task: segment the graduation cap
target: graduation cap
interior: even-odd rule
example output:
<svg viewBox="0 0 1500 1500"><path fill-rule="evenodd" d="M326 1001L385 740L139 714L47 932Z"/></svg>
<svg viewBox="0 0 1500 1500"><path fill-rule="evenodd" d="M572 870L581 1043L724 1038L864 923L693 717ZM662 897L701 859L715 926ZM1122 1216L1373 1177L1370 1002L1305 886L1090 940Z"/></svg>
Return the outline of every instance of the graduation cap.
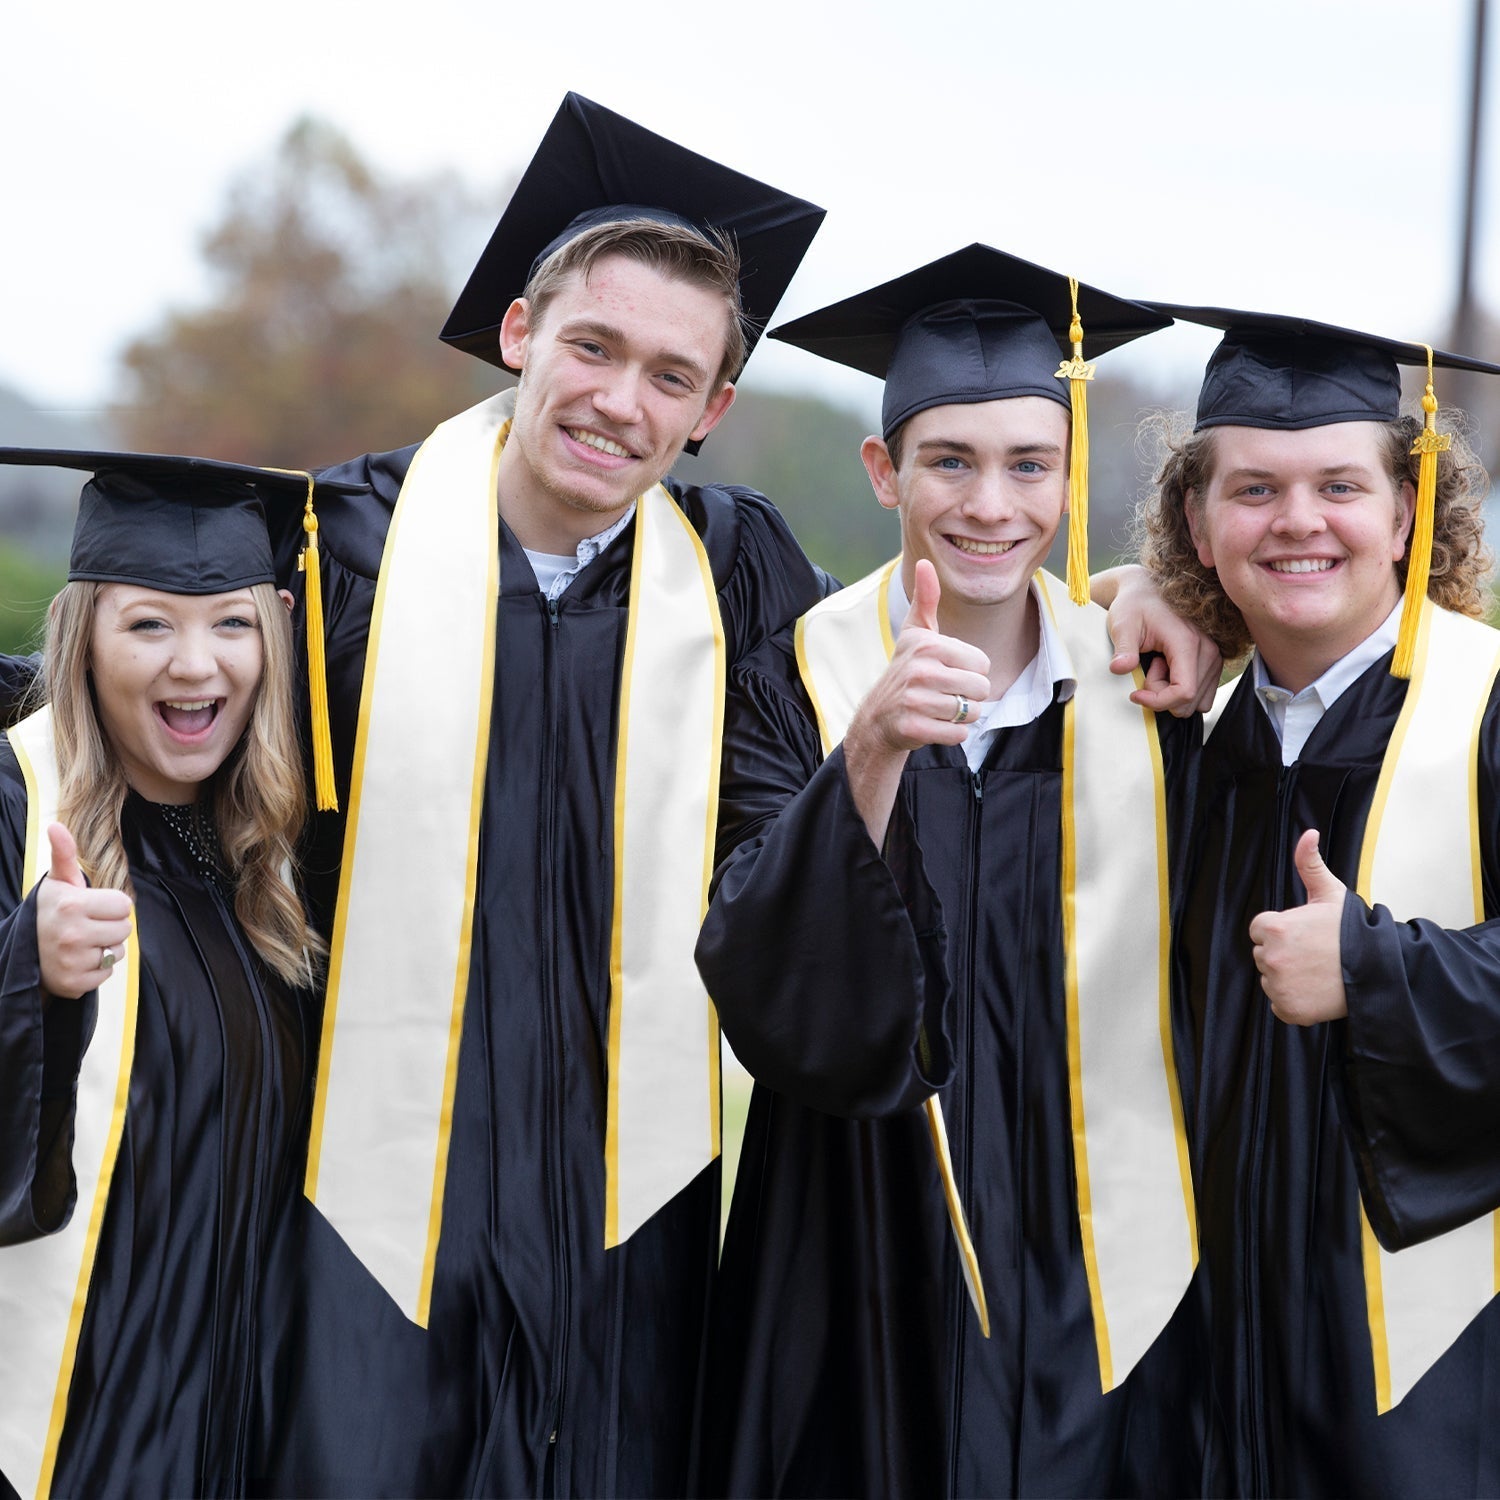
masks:
<svg viewBox="0 0 1500 1500"><path fill-rule="evenodd" d="M1423 397L1424 427L1411 451L1419 456L1416 514L1409 549L1402 621L1391 672L1402 679L1410 677L1421 608L1427 591L1432 547L1438 454L1451 448L1452 437L1436 431L1435 367L1500 375L1500 365L1432 349L1429 345L1390 339L1297 317L1154 302L1148 305L1173 318L1225 331L1225 336L1209 360L1200 392L1195 423L1196 430L1226 425L1295 431L1343 422L1368 421L1387 423L1400 417L1400 365L1427 367L1427 381Z"/></svg>
<svg viewBox="0 0 1500 1500"><path fill-rule="evenodd" d="M1431 349L1426 345L1367 334L1302 318L1213 307L1192 307L1153 301L1150 306L1174 319L1221 330L1226 334L1207 364L1198 402L1196 429L1225 425L1295 430L1348 421L1390 422L1399 416L1401 389L1398 365L1433 366L1500 375L1500 365Z"/></svg>
<svg viewBox="0 0 1500 1500"><path fill-rule="evenodd" d="M979 242L773 330L769 335L885 380L881 432L887 440L909 418L930 407L1039 395L1069 407L1072 418L1068 584L1075 603L1087 600L1087 501L1088 447L1086 385L1095 372L1082 356L1085 341L1091 354L1103 353L1171 324L1170 315L1117 297Z"/></svg>
<svg viewBox="0 0 1500 1500"><path fill-rule="evenodd" d="M67 574L69 581L122 582L185 595L215 594L276 581L265 511L270 506L302 505L308 542L302 561L307 578L308 649L318 809L336 809L328 720L315 499L364 492L368 486L316 480L306 472L272 470L196 457L93 451L0 447L0 464L70 468L93 474L82 490Z"/></svg>
<svg viewBox="0 0 1500 1500"><path fill-rule="evenodd" d="M599 224L639 218L729 234L736 241L741 259L740 293L747 359L824 219L824 210L701 156L572 91L566 95L441 332L442 340L505 369L497 337L504 314L548 256L585 230Z"/></svg>

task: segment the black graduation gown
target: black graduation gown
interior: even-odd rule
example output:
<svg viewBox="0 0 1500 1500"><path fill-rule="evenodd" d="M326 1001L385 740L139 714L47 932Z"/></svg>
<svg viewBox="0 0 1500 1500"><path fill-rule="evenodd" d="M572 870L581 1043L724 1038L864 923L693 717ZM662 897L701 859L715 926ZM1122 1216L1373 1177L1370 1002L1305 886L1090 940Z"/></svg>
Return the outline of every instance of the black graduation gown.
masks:
<svg viewBox="0 0 1500 1500"><path fill-rule="evenodd" d="M1500 1493L1500 1440L1495 1403L1500 1386L1500 1308L1493 1301L1397 1407L1377 1417L1361 1258L1360 1191L1378 1238L1396 1250L1500 1205L1500 923L1447 933L1428 922L1400 923L1352 895L1364 830L1384 752L1407 688L1388 674L1389 655L1342 694L1314 730L1295 765L1282 769L1279 743L1246 675L1204 751L1186 921L1179 925L1178 980L1192 1012L1199 1072L1197 1129L1201 1247L1213 1298L1213 1405L1206 1483L1212 1493L1274 1495L1492 1495ZM1297 837L1318 827L1325 862L1349 887L1340 941L1350 1019L1300 1029L1275 1021L1253 965L1247 928L1255 914L1306 900L1291 858ZM1497 838L1495 793L1500 757L1493 696L1483 726L1479 777L1485 911L1495 912Z"/></svg>
<svg viewBox="0 0 1500 1500"><path fill-rule="evenodd" d="M720 1170L716 1161L617 1250L603 1250L608 977L613 881L612 813L618 700L630 581L633 523L549 606L512 534L502 525L499 621L470 986L464 1015L444 1209L427 1332L409 1322L316 1210L308 1208L300 1322L290 1355L298 1373L286 1392L268 1465L270 1490L290 1494L681 1494L686 1488L709 1295L718 1249ZM669 486L707 545L731 658L813 603L825 586L772 506L750 491ZM346 787L371 605L385 532L412 450L355 461L334 475L372 483L373 493L320 505L333 729L342 791ZM281 538L283 562L300 537ZM325 838L340 820L319 818Z"/></svg>
<svg viewBox="0 0 1500 1500"><path fill-rule="evenodd" d="M40 668L41 660L39 655L23 656L0 655L0 728L7 728L26 716L26 701Z"/></svg>
<svg viewBox="0 0 1500 1500"><path fill-rule="evenodd" d="M278 1311L262 1299L264 1269L299 1188L310 1098L312 1022L305 998L287 991L256 959L223 898L203 878L190 851L147 802L129 797L122 829L135 889L141 968L136 1039L123 1138L110 1188L79 1341L52 1492L59 1496L233 1496L246 1490L252 1431L262 1419L261 1387L277 1378L268 1361L277 1340L262 1333ZM36 895L20 892L26 814L24 785L8 742L0 742L0 971L0 1244L36 1238L67 1205L77 1212L69 1158L76 1077L98 999L49 999L41 990L36 937Z"/></svg>
<svg viewBox="0 0 1500 1500"><path fill-rule="evenodd" d="M1061 704L1027 725L999 731L978 774L957 750L930 746L909 756L882 859L851 799L840 746L822 764L818 735L785 632L735 682L726 741L718 883L697 955L735 1052L757 1078L721 1263L705 1442L704 1491L732 1495L940 1495L1188 1493L1197 1483L1193 1307L1188 1302L1123 1386L1103 1395L1078 1217L1070 1117L1060 902ZM939 1090L956 1172L983 1274L993 1332L984 1341L964 1289L921 1102ZM1185 772L1198 733L1196 723L1162 727L1168 763Z"/></svg>

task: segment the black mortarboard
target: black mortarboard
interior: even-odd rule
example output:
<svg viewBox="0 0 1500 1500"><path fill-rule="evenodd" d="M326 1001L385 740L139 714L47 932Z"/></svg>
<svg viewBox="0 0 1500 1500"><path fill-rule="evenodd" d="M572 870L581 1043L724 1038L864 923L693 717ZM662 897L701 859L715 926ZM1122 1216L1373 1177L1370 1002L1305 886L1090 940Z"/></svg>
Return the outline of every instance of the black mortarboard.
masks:
<svg viewBox="0 0 1500 1500"><path fill-rule="evenodd" d="M308 476L268 471L251 466L190 457L89 451L0 448L0 464L57 467L89 471L94 476L83 486L67 572L70 580L131 583L179 594L219 593L275 580L265 514L266 502L303 505L307 498ZM322 483L316 493L351 493L362 487Z"/></svg>
<svg viewBox="0 0 1500 1500"><path fill-rule="evenodd" d="M1301 318L1220 308L1191 307L1155 302L1149 305L1172 318L1222 330L1226 335L1209 360L1200 393L1195 424L1198 429L1226 425L1293 430L1351 421L1391 421L1399 415L1401 387L1398 365L1427 366L1429 353L1427 345L1384 338ZM1473 358L1432 350L1433 366L1500 375L1500 366Z"/></svg>
<svg viewBox="0 0 1500 1500"><path fill-rule="evenodd" d="M90 451L0 447L0 464L57 467L88 471L94 476L83 486L70 556L68 580L128 583L186 595L217 594L276 580L266 522L266 506L287 505L302 508L307 535L307 616L315 779L319 808L336 808L327 718L320 583L313 506L318 497L364 492L368 486L315 480L304 472L284 472L194 457Z"/></svg>
<svg viewBox="0 0 1500 1500"><path fill-rule="evenodd" d="M522 294L537 264L573 237L595 224L642 217L730 233L741 256L740 295L749 356L824 218L824 210L701 156L571 91L564 99L442 330L441 339L504 369L497 333L508 306Z"/></svg>
<svg viewBox="0 0 1500 1500"><path fill-rule="evenodd" d="M1087 418L1084 382L1094 373L1082 356L1085 341L1090 354L1102 353L1170 325L1172 318L978 242L904 275L774 329L771 336L885 380L881 431L887 440L907 419L928 408L1031 396L1050 398L1069 408L1073 418L1073 449L1070 464L1070 589L1079 601L1087 595Z"/></svg>
<svg viewBox="0 0 1500 1500"><path fill-rule="evenodd" d="M1224 330L1225 336L1209 360L1200 392L1195 425L1198 430L1220 426L1300 430L1348 422L1391 422L1400 416L1401 389L1398 365L1425 366L1424 426L1410 452L1420 458L1413 527L1408 549L1403 614L1391 670L1396 677L1411 677L1420 615L1430 576L1438 455L1451 447L1452 437L1436 430L1435 366L1498 375L1500 365L1436 350L1427 345L1389 339L1300 318L1235 310L1152 303L1153 307L1174 318Z"/></svg>
<svg viewBox="0 0 1500 1500"><path fill-rule="evenodd" d="M1069 278L978 242L908 273L774 329L770 336L886 380L881 423L886 438L905 420L928 407L1038 394L1069 405L1069 392L1058 369L1059 355L1071 352L1071 326L1076 316L1081 321L1089 354L1100 354L1170 325L1170 317L1079 283L1075 311Z"/></svg>

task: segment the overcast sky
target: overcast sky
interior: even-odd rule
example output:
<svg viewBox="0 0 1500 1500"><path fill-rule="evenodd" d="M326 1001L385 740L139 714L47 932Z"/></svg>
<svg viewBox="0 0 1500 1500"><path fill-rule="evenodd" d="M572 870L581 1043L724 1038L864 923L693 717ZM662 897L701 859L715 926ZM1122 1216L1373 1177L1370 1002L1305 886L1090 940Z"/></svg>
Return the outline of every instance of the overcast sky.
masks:
<svg viewBox="0 0 1500 1500"><path fill-rule="evenodd" d="M451 166L480 187L502 183L525 163L566 89L573 88L697 150L826 205L830 216L779 312L789 318L979 239L1123 294L1298 313L1394 336L1444 343L1455 284L1472 0L1051 0L870 0L850 6L795 0L737 5L564 0L533 7L466 0L261 0L250 6L205 5L202 0L10 0L1 30L8 64L0 102L5 218L0 285L0 380L57 409L96 408L110 393L115 352L170 304L190 305L205 295L197 241L219 214L227 178L267 154L293 117L312 110L335 122L377 165L403 175ZM1480 293L1500 308L1500 44L1491 35ZM871 406L875 384L828 368L799 350L764 346L748 383L819 389ZM1177 328L1116 357L1161 378L1199 370L1214 337Z"/></svg>

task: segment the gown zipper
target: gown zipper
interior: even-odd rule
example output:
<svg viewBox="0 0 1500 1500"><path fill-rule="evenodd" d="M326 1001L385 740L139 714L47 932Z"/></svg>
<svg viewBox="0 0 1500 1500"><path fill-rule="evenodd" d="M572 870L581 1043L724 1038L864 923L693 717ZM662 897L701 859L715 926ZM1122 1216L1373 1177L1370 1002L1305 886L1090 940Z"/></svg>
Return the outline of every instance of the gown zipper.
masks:
<svg viewBox="0 0 1500 1500"><path fill-rule="evenodd" d="M570 1308L570 1291L566 1244L566 1189L559 1163L565 1141L561 1094L563 1048L555 960L544 967L546 992L543 1010L547 1020L548 1065L544 1070L550 1136L547 1152L551 1193L554 1286L554 1351L547 1409L547 1434L542 1467L542 1494L548 1497L556 1492L556 1470L559 1436L563 1422ZM544 633L544 731L541 766L542 837L541 868L548 871L555 869L557 790L555 774L559 709L559 600L549 597L545 602L548 629ZM557 934L552 929L545 950L555 955L558 949ZM555 930L554 901L549 899L546 926Z"/></svg>
<svg viewBox="0 0 1500 1500"><path fill-rule="evenodd" d="M963 1078L967 1085L972 1077L974 1000L973 995L978 893L977 875L984 787L982 771L969 771L968 778L971 801L969 811L969 832L965 871L967 938L964 960L963 1024ZM964 1365L970 1313L967 1293L960 1278L950 1278L949 1308L954 1328L954 1356L950 1381L948 1447L948 1495L957 1494ZM962 1150L954 1160L955 1189L964 1200L973 1156L973 1126L972 1091L970 1087L962 1117Z"/></svg>
<svg viewBox="0 0 1500 1500"><path fill-rule="evenodd" d="M1261 1333L1261 1229L1266 1121L1268 1115L1275 1020L1268 1004L1259 1014L1251 1134L1251 1152L1245 1196L1247 1207L1245 1250L1246 1351L1250 1385L1247 1417L1252 1495L1263 1496L1269 1493L1269 1463L1263 1419L1264 1374ZM1288 855L1286 830L1292 794L1296 784L1295 767L1282 767L1278 772L1276 792L1276 819L1272 866L1272 885L1263 910L1281 910L1286 904L1285 866Z"/></svg>

